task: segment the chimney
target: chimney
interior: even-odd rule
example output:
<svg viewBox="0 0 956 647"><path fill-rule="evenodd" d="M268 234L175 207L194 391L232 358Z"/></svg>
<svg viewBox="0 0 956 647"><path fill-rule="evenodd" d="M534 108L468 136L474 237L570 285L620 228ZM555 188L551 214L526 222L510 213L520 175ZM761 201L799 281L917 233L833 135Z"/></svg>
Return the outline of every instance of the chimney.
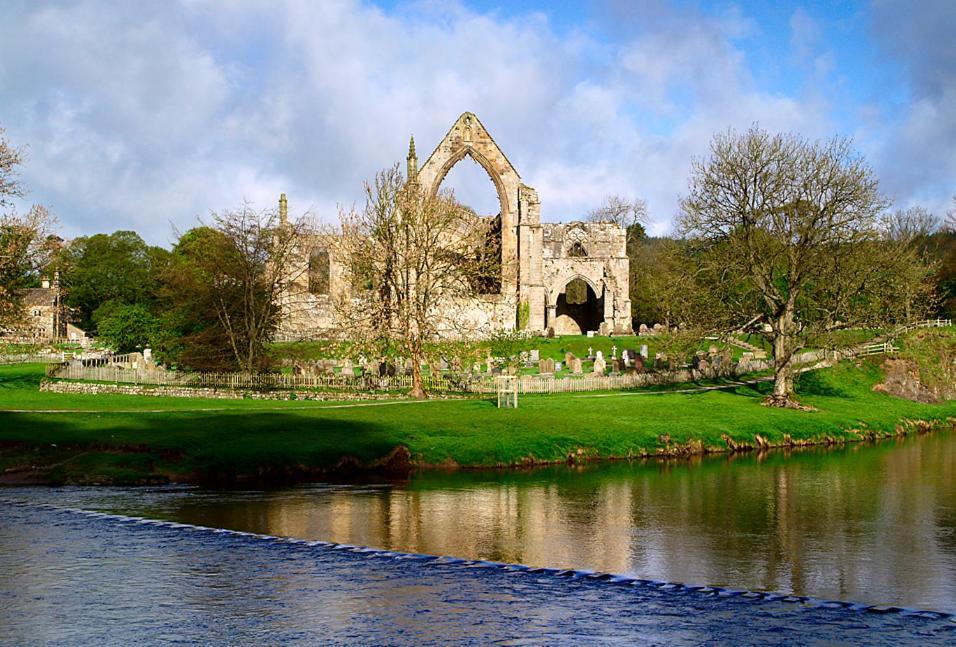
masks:
<svg viewBox="0 0 956 647"><path fill-rule="evenodd" d="M280 224L284 225L288 224L288 213L287 198L285 193L281 193L279 200L279 210Z"/></svg>

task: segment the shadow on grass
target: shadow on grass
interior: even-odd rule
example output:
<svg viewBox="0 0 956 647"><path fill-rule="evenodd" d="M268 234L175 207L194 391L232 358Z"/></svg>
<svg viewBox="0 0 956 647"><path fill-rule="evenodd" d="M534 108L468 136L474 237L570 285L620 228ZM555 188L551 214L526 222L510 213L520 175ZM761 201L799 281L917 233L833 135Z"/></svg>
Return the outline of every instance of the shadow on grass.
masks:
<svg viewBox="0 0 956 647"><path fill-rule="evenodd" d="M821 371L810 371L805 373L800 374L795 381L795 389L799 395L812 395L832 397L848 397L849 394L844 390L836 387L831 383Z"/></svg>
<svg viewBox="0 0 956 647"><path fill-rule="evenodd" d="M384 473L408 471L408 453L394 451L401 445L394 431L377 422L345 420L332 416L326 417L319 412L299 413L274 411L255 413L237 411L218 413L193 412L131 415L0 413L0 456L2 464L24 464L39 480L56 483L151 483L167 479L208 484L270 486L328 476L372 471ZM51 448L56 448L57 461L47 462Z"/></svg>
<svg viewBox="0 0 956 647"><path fill-rule="evenodd" d="M0 367L0 389L36 390L39 386L40 382L44 376L43 368L36 365L9 365Z"/></svg>

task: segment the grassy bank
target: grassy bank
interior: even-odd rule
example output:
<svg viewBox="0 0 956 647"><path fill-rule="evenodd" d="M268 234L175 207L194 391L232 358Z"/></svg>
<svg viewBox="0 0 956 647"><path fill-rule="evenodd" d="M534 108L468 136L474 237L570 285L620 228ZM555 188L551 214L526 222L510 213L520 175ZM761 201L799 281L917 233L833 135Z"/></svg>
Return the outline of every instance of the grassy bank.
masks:
<svg viewBox="0 0 956 647"><path fill-rule="evenodd" d="M956 416L956 401L935 405L915 403L872 391L881 376L878 360L803 375L798 387L800 400L818 409L812 413L761 407L767 384L691 394L642 392L522 397L519 410L500 410L488 401L470 400L347 405L313 402L239 401L121 396L85 396L37 392L42 366L0 367L0 424L0 478L7 482L139 483L173 481L276 481L318 477L347 463L381 467L387 456L400 465L407 459L414 466L450 466L485 467L557 461L713 450L752 445L855 440L863 435L892 433L903 419L942 421Z"/></svg>

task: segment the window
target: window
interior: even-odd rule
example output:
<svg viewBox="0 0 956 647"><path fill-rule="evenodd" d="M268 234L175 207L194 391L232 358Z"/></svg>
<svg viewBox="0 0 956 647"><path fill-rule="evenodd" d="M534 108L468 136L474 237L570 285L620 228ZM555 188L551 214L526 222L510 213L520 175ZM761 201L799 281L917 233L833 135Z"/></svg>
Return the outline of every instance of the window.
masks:
<svg viewBox="0 0 956 647"><path fill-rule="evenodd" d="M309 272L309 293L317 295L328 295L330 290L330 259L328 251L323 249L316 249L310 254L308 274Z"/></svg>
<svg viewBox="0 0 956 647"><path fill-rule="evenodd" d="M573 243L569 249L568 256L574 258L583 258L587 257L587 252L582 242L578 241Z"/></svg>

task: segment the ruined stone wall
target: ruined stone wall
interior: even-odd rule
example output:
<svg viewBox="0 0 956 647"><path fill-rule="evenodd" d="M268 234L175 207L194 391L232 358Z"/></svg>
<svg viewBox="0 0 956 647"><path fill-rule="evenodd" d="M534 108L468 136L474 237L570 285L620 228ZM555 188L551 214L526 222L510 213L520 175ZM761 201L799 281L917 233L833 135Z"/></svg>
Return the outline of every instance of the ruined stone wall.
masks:
<svg viewBox="0 0 956 647"><path fill-rule="evenodd" d="M560 224L548 223L543 225L543 242L542 259L545 293L548 311L547 326L554 328L556 334L580 334L588 332L557 312L559 299L571 281L582 278L598 297L603 299L603 319L606 324L605 332L626 333L631 331L631 307L628 288L629 262L626 253L626 231L615 223L593 223L573 222Z"/></svg>
<svg viewBox="0 0 956 647"><path fill-rule="evenodd" d="M558 334L583 334L589 326L601 333L623 333L631 331L630 301L628 295L628 265L625 230L614 223L541 224L538 192L522 183L519 174L475 115L467 111L459 117L419 170L413 139L408 156L408 177L418 183L423 191L437 192L448 172L466 156L471 157L487 172L497 191L500 205L502 278L500 294L479 296L449 304L458 317L486 333L513 330L520 325L531 332L542 333L552 329ZM289 269L301 277L292 281L283 303L284 315L279 337L290 339L319 337L333 325L331 299L347 292L342 265L334 259L330 295L309 294L307 274L301 267ZM596 296L595 305L600 311L590 313L586 323L558 313L559 299L573 279L585 280Z"/></svg>

